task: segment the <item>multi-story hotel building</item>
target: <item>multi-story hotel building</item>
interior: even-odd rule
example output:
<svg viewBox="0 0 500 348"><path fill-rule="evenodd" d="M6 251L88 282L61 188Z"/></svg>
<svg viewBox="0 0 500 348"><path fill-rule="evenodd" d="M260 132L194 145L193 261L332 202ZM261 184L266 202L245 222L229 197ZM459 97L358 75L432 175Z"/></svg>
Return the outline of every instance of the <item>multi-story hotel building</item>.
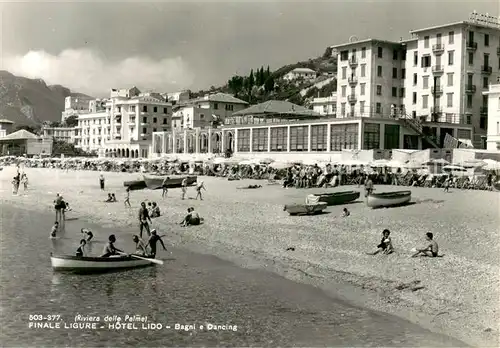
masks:
<svg viewBox="0 0 500 348"><path fill-rule="evenodd" d="M42 129L42 133L43 137L52 137L54 140L66 142L72 144L74 144L76 139L75 138L77 127L43 127Z"/></svg>
<svg viewBox="0 0 500 348"><path fill-rule="evenodd" d="M314 111L321 115L326 116L330 116L335 118L337 113L337 94L335 91L331 96L314 98L311 103Z"/></svg>
<svg viewBox="0 0 500 348"><path fill-rule="evenodd" d="M78 115L78 125L75 130L75 146L80 148L84 151L89 152L94 152L102 156L102 150L106 141L111 139L110 126L108 114L104 110L92 112Z"/></svg>
<svg viewBox="0 0 500 348"><path fill-rule="evenodd" d="M500 150L500 81L498 81L497 84L491 84L488 91L482 93L488 98L488 105L487 103L488 111L487 139L486 141L487 145L487 150Z"/></svg>
<svg viewBox="0 0 500 348"><path fill-rule="evenodd" d="M389 115L399 118L404 118L404 123L426 139L426 146L442 147L446 133L460 139L471 139L476 147L484 147L482 139L486 133L487 117L487 98L481 95L480 91L487 88L491 80L495 80L500 73L500 25L491 19L483 20L481 16L473 14L471 20L411 31L413 37L409 40L398 42L371 39L333 46L338 52L337 117L378 117L382 115ZM471 126L458 129L458 125Z"/></svg>
<svg viewBox="0 0 500 348"><path fill-rule="evenodd" d="M62 113L61 121L64 122L68 117L73 116L78 116L79 114L88 113L90 112L89 106L89 102L95 99L86 96L82 95L77 97L71 96L65 97L65 107Z"/></svg>

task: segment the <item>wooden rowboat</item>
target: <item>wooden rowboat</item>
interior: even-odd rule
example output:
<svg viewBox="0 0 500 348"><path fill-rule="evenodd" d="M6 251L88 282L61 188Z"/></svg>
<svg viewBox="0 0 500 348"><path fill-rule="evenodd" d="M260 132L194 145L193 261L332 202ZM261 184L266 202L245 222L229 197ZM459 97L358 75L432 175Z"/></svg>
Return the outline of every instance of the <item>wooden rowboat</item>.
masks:
<svg viewBox="0 0 500 348"><path fill-rule="evenodd" d="M345 204L354 201L360 197L360 192L356 191L344 191L342 192L325 193L317 194L313 194L306 197L306 203L310 203L321 202L327 203L328 206Z"/></svg>
<svg viewBox="0 0 500 348"><path fill-rule="evenodd" d="M197 176L169 176L169 178L166 183L167 188L177 188L182 186L182 182L186 177L187 181L187 186L191 186L197 183ZM144 181L148 189L156 190L154 189L161 189L164 180L167 176L152 176L148 176L144 175Z"/></svg>
<svg viewBox="0 0 500 348"><path fill-rule="evenodd" d="M51 255L51 263L54 271L62 271L80 273L97 273L134 268L150 266L156 264L143 258L148 258L141 255L142 259L135 258L131 256L92 257L82 257L67 255Z"/></svg>
<svg viewBox="0 0 500 348"><path fill-rule="evenodd" d="M131 181L124 181L124 186L130 188L130 190L139 190L143 189L147 187L146 182L143 180L135 180Z"/></svg>
<svg viewBox="0 0 500 348"><path fill-rule="evenodd" d="M373 193L367 196L367 206L374 208L395 206L400 205L407 203L411 200L411 191L395 191L397 192Z"/></svg>
<svg viewBox="0 0 500 348"><path fill-rule="evenodd" d="M291 215L310 215L317 214L323 211L327 206L327 204L323 202L319 203L313 204L301 204L285 205L283 210L288 212Z"/></svg>

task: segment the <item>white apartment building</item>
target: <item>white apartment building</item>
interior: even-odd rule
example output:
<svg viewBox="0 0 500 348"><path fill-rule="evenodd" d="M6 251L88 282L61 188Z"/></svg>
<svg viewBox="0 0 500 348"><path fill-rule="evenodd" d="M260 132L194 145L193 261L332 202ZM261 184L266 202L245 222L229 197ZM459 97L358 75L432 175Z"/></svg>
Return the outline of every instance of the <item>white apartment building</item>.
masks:
<svg viewBox="0 0 500 348"><path fill-rule="evenodd" d="M313 70L308 68L296 68L284 75L283 79L290 81L292 81L300 78L307 79L315 79L317 75L316 71Z"/></svg>
<svg viewBox="0 0 500 348"><path fill-rule="evenodd" d="M487 97L480 92L487 89L490 83L500 77L500 25L498 19L474 14L470 20L411 31L412 38L401 42L394 42L370 39L332 46L339 51L337 77L337 117L386 117L403 116L418 121L417 128L424 129L441 142L445 131L460 139L471 139L476 147L483 147L487 124Z"/></svg>
<svg viewBox="0 0 500 348"><path fill-rule="evenodd" d="M68 117L73 116L78 116L79 114L86 113L90 112L89 107L89 102L93 100L92 98L87 96L82 95L77 97L71 96L65 97L65 105L64 110L62 113L61 121L64 122Z"/></svg>
<svg viewBox="0 0 500 348"><path fill-rule="evenodd" d="M486 142L487 146L487 150L500 150L500 84L498 80L497 84L493 84L489 86L489 90L482 94L488 98L488 113L487 136Z"/></svg>
<svg viewBox="0 0 500 348"><path fill-rule="evenodd" d="M206 128L211 126L215 118L212 113L212 108L203 108L192 105L188 106L181 107L174 112L172 116L172 128L177 129L186 128L184 129L202 128Z"/></svg>
<svg viewBox="0 0 500 348"><path fill-rule="evenodd" d="M188 90L183 90L185 91L174 92L162 94L167 100L169 102L173 104L171 105L175 105L180 103L187 102L190 98L190 91Z"/></svg>
<svg viewBox="0 0 500 348"><path fill-rule="evenodd" d="M90 152L95 152L100 155L102 154L103 147L106 141L111 140L111 136L109 118L108 114L104 111L96 112L81 114L78 115L78 125L75 130L74 140L75 147L81 148L83 151Z"/></svg>
<svg viewBox="0 0 500 348"><path fill-rule="evenodd" d="M333 92L331 96L314 98L311 103L314 111L321 115L327 116L336 117L337 109L337 93Z"/></svg>
<svg viewBox="0 0 500 348"><path fill-rule="evenodd" d="M75 142L75 137L77 129L77 127L43 127L42 130L43 137L50 137L58 141L63 141L72 144L76 143Z"/></svg>
<svg viewBox="0 0 500 348"><path fill-rule="evenodd" d="M404 64L406 58L405 51L401 44L383 40L369 39L335 46L333 48L338 50L337 83L337 118L356 117L364 117L390 115L392 105L401 106L404 93L403 82L405 77Z"/></svg>
<svg viewBox="0 0 500 348"><path fill-rule="evenodd" d="M204 117L208 117L206 115L212 115L213 119L219 119L222 123L228 117L232 116L233 112L236 112L245 109L248 105L248 103L229 94L223 93L216 93L212 94L207 94L200 98L189 100L184 106L193 106L197 108L204 109L205 114L204 113Z"/></svg>

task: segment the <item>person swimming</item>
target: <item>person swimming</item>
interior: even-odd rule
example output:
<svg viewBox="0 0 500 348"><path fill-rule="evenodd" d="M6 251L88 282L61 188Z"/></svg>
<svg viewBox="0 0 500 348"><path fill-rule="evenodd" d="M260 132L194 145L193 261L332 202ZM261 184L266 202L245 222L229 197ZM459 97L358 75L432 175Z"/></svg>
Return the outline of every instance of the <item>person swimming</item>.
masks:
<svg viewBox="0 0 500 348"><path fill-rule="evenodd" d="M76 252L76 256L78 257L82 257L85 256L85 249L86 241L85 239L81 239L80 242L80 244Z"/></svg>
<svg viewBox="0 0 500 348"><path fill-rule="evenodd" d="M81 231L85 236L87 242L91 241L92 237L93 239L93 235L92 231L89 230L85 228L82 228Z"/></svg>

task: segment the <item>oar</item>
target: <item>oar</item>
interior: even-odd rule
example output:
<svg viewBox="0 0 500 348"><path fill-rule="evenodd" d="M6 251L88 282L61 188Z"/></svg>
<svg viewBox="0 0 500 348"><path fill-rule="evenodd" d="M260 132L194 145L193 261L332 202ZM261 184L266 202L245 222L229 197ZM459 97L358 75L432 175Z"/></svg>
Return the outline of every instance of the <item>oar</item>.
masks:
<svg viewBox="0 0 500 348"><path fill-rule="evenodd" d="M137 255L132 254L128 254L119 252L119 254L126 256L133 257L139 259L144 260L161 265L162 265L165 263L161 260L155 259L142 257Z"/></svg>

